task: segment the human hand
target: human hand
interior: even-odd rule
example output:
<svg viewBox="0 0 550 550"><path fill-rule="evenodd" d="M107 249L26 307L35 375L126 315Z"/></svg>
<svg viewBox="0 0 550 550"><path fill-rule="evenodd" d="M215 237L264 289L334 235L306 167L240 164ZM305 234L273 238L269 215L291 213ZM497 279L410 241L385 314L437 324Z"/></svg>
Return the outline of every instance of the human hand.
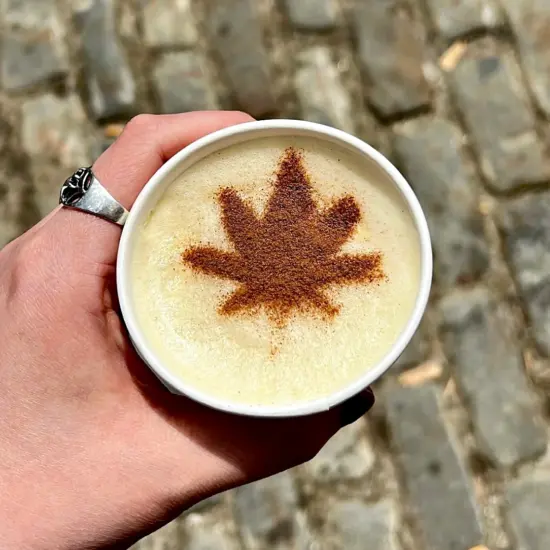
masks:
<svg viewBox="0 0 550 550"><path fill-rule="evenodd" d="M120 227L82 212L61 208L0 252L0 373L3 387L0 397L0 518L4 519L0 536L2 549L55 550L125 546L169 520L194 503L217 492L270 475L310 459L342 425L357 419L373 405L374 397L368 391L333 411L309 417L283 420L266 420L231 416L204 407L188 399L170 394L138 358L127 338L118 310L114 275ZM93 168L98 178L122 204L129 208L146 182L167 159L199 137L217 129L251 120L246 114L232 112L209 112L159 116L143 115L130 122L117 142L98 159Z"/></svg>

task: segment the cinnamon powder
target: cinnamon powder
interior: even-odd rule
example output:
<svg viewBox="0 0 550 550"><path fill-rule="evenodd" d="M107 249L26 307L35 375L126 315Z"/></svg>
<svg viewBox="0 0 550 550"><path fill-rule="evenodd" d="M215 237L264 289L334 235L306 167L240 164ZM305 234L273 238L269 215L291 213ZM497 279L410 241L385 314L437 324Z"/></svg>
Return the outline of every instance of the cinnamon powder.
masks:
<svg viewBox="0 0 550 550"><path fill-rule="evenodd" d="M208 275L239 282L238 289L219 307L219 313L226 316L242 313L254 314L262 307L277 326L284 326L293 314L317 314L328 320L339 314L339 307L330 300L326 289L335 285L364 284L380 281L385 278L381 252L353 255L340 253L341 247L349 240L361 218L361 211L355 198L350 195L335 200L326 210L320 211L314 200L310 177L306 170L302 153L294 148L288 148L281 157L275 179L274 189L262 216L257 216L250 204L241 198L233 188L223 188L218 195L224 229L236 252L227 252L208 246L193 246L182 254L182 260L194 270Z"/></svg>

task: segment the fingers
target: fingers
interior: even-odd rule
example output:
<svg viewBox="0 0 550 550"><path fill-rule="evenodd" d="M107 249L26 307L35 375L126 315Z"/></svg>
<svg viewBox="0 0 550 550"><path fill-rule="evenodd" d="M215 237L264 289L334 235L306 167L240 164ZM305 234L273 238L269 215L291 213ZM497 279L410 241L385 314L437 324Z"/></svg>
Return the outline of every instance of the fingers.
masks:
<svg viewBox="0 0 550 550"><path fill-rule="evenodd" d="M338 406L326 412L311 416L298 419L304 424L300 427L301 437L301 441L306 442L309 440L311 447L305 451L310 453L307 459L313 456L326 444L329 439L341 429L357 421L367 413L368 413L375 403L375 397L371 388L369 387Z"/></svg>
<svg viewBox="0 0 550 550"><path fill-rule="evenodd" d="M217 483L226 484L245 483L274 474L312 459L340 429L358 420L372 408L375 402L375 398L372 389L368 388L344 403L328 411L310 416L280 419L263 419L239 417L218 412L204 407L195 403L176 398L172 401L172 418L178 418L182 430L191 439L200 439L200 446L209 450L224 463L233 465L234 478L222 479L228 472L225 468ZM214 470L211 475L218 477ZM215 468L219 468L218 462Z"/></svg>
<svg viewBox="0 0 550 550"><path fill-rule="evenodd" d="M113 196L127 208L131 207L135 199L145 184L165 162L186 146L200 138L219 129L253 120L249 115L240 112L224 111L204 111L170 115L140 115L131 120L120 137L95 163L93 169L97 177Z"/></svg>
<svg viewBox="0 0 550 550"><path fill-rule="evenodd" d="M364 415L372 408L375 403L375 397L371 388L369 387L340 406L340 422L342 427L352 424Z"/></svg>
<svg viewBox="0 0 550 550"><path fill-rule="evenodd" d="M93 167L94 172L101 183L120 202L127 208L131 207L137 196L146 183L164 163L182 149L199 138L220 129L253 120L250 116L240 112L224 111L206 111L169 115L139 115L130 121L117 141L98 158ZM81 261L109 267L115 264L120 234L120 228L111 223L88 214L68 209L60 208L43 228L52 233L52 237L55 242L63 242L66 254L76 254Z"/></svg>
<svg viewBox="0 0 550 550"><path fill-rule="evenodd" d="M374 396L370 388L342 404L324 412L308 416L276 419L243 417L220 412L206 407L189 399L169 393L143 364L136 359L134 375L139 379L138 386L158 414L158 419L164 428L158 430L159 435L167 425L171 434L174 429L177 435L166 435L162 461L168 461L168 470L176 472L181 471L181 459L185 457L187 466L192 465L193 477L181 476L172 477L168 485L173 492L173 502L185 501L185 496L195 492L200 485L202 498L272 475L303 463L313 458L331 438L343 427L363 416L374 405Z"/></svg>
<svg viewBox="0 0 550 550"><path fill-rule="evenodd" d="M359 420L370 411L375 402L374 392L369 387L340 405L326 412L302 418L284 420L289 424L286 443L293 452L286 457L289 461L283 468L293 467L313 458L339 430Z"/></svg>

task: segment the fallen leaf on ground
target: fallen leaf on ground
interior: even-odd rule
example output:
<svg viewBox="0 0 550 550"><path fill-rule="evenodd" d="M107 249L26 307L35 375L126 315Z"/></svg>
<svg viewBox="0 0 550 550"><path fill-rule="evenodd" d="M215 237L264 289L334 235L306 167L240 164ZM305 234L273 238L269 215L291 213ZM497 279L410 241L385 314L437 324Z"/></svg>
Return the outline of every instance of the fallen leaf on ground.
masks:
<svg viewBox="0 0 550 550"><path fill-rule="evenodd" d="M439 60L439 64L440 68L446 72L453 70L461 60L466 51L467 47L466 43L460 41L454 43L440 56Z"/></svg>
<svg viewBox="0 0 550 550"><path fill-rule="evenodd" d="M432 380L438 379L442 374L443 370L441 365L435 361L428 361L415 368L406 371L399 376L399 382L405 386L416 386Z"/></svg>

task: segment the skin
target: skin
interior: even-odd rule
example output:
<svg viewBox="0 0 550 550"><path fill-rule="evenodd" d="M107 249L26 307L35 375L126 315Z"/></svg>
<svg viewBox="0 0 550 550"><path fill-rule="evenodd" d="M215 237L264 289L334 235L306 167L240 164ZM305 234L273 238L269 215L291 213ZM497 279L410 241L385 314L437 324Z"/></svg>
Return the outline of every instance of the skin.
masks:
<svg viewBox="0 0 550 550"><path fill-rule="evenodd" d="M336 410L300 419L266 420L232 416L211 410L187 399L169 394L138 358L129 342L118 311L114 274L120 228L97 217L60 207L43 221L0 251L0 377L0 514L2 549L46 550L123 548L170 520L195 503L218 492L274 474L312 458L342 425L352 422L369 409L374 400L370 389ZM141 189L163 163L186 145L211 131L252 120L248 115L236 112L206 112L159 116L141 115L132 120L116 143L96 161L93 172L117 199L129 209Z"/></svg>

